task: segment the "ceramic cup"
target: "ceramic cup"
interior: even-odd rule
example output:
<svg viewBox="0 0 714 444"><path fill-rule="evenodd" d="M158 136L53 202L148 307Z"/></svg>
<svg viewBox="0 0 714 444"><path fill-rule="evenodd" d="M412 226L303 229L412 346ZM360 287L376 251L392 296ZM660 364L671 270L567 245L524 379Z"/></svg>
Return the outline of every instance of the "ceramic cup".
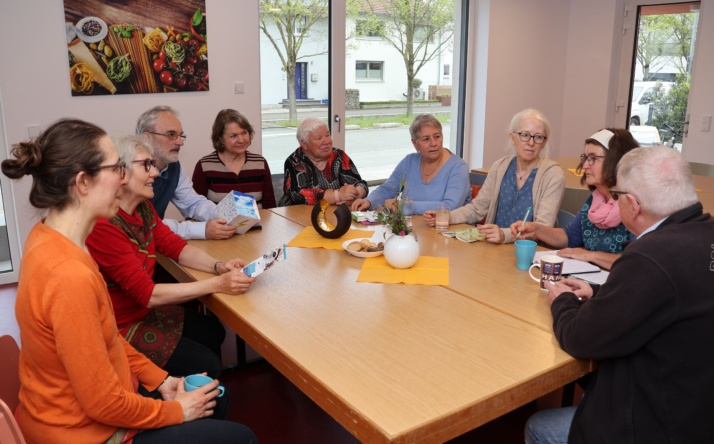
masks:
<svg viewBox="0 0 714 444"><path fill-rule="evenodd" d="M213 379L207 376L199 374L196 374L185 377L184 382L186 391L192 391L206 384L210 383ZM223 386L220 385L216 387L220 392L218 396L220 397L223 396L225 390Z"/></svg>
<svg viewBox="0 0 714 444"><path fill-rule="evenodd" d="M540 282L540 289L547 289L545 285L545 281L557 282L562 278L563 258L555 255L545 255L540 258L540 263L535 263L530 266L529 270L529 274L533 280ZM535 266L541 269L540 278L538 278L532 275L531 271Z"/></svg>
<svg viewBox="0 0 714 444"><path fill-rule="evenodd" d="M514 244L515 246L515 252L517 264L517 268L520 270L529 270L534 258L536 250L537 242L530 240L516 240Z"/></svg>

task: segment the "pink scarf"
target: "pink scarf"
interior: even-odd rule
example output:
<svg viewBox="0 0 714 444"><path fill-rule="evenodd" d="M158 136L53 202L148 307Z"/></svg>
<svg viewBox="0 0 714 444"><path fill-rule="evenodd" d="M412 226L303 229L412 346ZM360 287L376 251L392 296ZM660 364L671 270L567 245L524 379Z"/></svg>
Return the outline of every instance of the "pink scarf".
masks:
<svg viewBox="0 0 714 444"><path fill-rule="evenodd" d="M621 224L621 220L618 203L613 198L606 202L606 198L599 190L595 189L592 194L592 203L588 213L588 218L598 229L606 229L615 227Z"/></svg>

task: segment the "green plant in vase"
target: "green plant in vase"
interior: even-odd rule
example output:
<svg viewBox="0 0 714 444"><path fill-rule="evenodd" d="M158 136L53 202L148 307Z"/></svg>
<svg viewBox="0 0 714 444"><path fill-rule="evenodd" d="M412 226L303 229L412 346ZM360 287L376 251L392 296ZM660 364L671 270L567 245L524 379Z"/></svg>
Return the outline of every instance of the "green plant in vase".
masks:
<svg viewBox="0 0 714 444"><path fill-rule="evenodd" d="M388 206L381 209L377 215L377 221L381 224L390 228L392 233L400 236L413 235L415 236L413 229L408 222L404 214L404 203L406 199L406 191L405 193L406 182L402 179L400 182L400 188L394 203L394 206Z"/></svg>

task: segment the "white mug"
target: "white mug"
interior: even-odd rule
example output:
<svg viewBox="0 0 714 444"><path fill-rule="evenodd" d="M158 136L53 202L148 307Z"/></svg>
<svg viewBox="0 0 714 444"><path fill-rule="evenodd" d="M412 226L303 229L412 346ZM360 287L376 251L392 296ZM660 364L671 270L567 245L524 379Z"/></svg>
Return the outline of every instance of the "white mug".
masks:
<svg viewBox="0 0 714 444"><path fill-rule="evenodd" d="M556 282L561 280L564 258L554 255L545 255L540 258L540 263L533 263L529 269L529 274L532 279L540 283L540 289L546 289L545 284L546 281ZM535 267L541 268L540 279L532 275L531 270Z"/></svg>

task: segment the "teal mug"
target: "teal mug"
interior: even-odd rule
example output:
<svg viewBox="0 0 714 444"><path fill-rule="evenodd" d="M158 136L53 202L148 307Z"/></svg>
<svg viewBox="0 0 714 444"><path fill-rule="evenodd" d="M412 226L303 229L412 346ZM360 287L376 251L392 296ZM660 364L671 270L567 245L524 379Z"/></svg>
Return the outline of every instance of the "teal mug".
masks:
<svg viewBox="0 0 714 444"><path fill-rule="evenodd" d="M192 391L196 389L213 381L213 379L207 376L199 374L195 374L185 377L184 381L185 385L185 389L187 392ZM219 397L223 396L225 389L222 385L217 386L217 388L220 392Z"/></svg>

